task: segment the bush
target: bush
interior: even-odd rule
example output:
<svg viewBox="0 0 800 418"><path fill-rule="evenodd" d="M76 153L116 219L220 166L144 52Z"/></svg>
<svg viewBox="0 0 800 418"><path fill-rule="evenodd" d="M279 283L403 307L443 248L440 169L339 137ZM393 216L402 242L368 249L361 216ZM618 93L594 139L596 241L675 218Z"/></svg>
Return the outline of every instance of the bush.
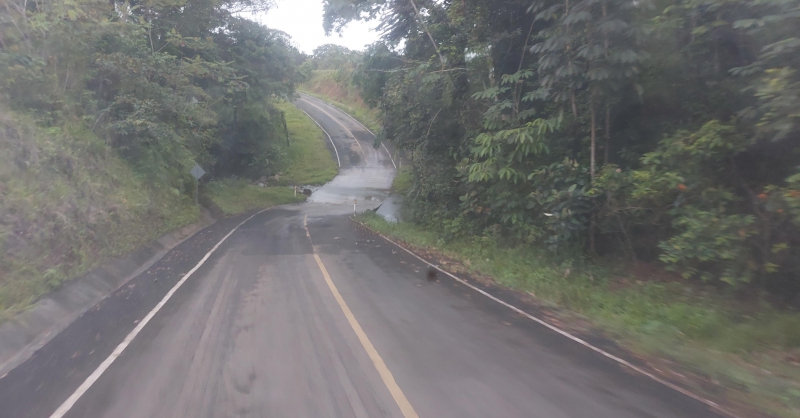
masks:
<svg viewBox="0 0 800 418"><path fill-rule="evenodd" d="M659 259L670 267L680 269L685 278L698 277L706 281L718 278L731 285L737 285L741 282L748 282L752 278L756 266L749 254L745 239L753 233L750 227L754 222L753 216L745 215L727 215L722 211L706 211L690 206L680 208L679 214L672 222L677 234L671 238L660 243L659 247L663 252Z"/></svg>

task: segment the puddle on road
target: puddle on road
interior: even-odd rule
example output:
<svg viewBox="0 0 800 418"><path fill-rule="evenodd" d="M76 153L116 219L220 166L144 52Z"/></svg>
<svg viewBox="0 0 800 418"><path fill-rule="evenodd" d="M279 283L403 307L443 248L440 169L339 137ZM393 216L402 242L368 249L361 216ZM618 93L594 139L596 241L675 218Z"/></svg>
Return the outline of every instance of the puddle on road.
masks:
<svg viewBox="0 0 800 418"><path fill-rule="evenodd" d="M352 136L341 133L333 138L340 152L346 153L345 167L340 168L339 173L331 182L313 190L307 201L307 213L318 215L352 213L354 202L356 212L376 209L390 197L392 182L396 174L394 163L386 147L374 147L374 137L353 119L352 121L340 111L325 104L315 102L314 107L327 108L323 111L342 128L349 132ZM389 208L396 207L395 202L381 212L388 213ZM397 217L392 210L391 218L396 221ZM324 126L326 121L320 121Z"/></svg>
<svg viewBox="0 0 800 418"><path fill-rule="evenodd" d="M339 174L330 182L319 188L309 197L308 201L313 203L346 204L352 205L353 201L362 202L373 208L389 196L391 184L395 174L395 170L382 167L355 167L341 170Z"/></svg>

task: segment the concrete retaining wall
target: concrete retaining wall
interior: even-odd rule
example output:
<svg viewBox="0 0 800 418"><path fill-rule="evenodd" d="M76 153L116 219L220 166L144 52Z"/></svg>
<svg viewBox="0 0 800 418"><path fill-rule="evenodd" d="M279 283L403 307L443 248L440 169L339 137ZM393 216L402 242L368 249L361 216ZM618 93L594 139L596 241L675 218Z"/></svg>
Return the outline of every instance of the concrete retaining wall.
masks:
<svg viewBox="0 0 800 418"><path fill-rule="evenodd" d="M0 378L24 362L67 326L93 306L131 279L142 273L160 259L170 250L199 231L215 222L210 213L204 210L200 221L168 234L125 257L114 259L91 270L82 276L72 280L42 298L28 309L20 313L13 318L0 324Z"/></svg>

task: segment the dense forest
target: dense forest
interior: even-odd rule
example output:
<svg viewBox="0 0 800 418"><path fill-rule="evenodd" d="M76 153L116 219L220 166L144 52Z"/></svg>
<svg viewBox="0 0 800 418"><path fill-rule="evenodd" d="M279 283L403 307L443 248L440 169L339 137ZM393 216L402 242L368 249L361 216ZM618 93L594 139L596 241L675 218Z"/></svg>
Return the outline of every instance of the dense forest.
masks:
<svg viewBox="0 0 800 418"><path fill-rule="evenodd" d="M286 35L242 17L272 7L271 0L172 0L134 1L60 0L1 0L0 5L0 249L0 314L11 306L21 305L107 256L125 253L162 233L198 219L198 209L194 202L194 180L188 171L198 163L214 178L233 177L256 179L280 171L286 158L287 129L284 115L275 103L291 96L301 76L297 69L303 57Z"/></svg>
<svg viewBox="0 0 800 418"><path fill-rule="evenodd" d="M325 29L334 33L353 20L379 19L382 41L370 47L350 73L350 81L361 89L365 101L380 108L384 118L382 137L410 155L414 181L408 199L413 222L436 226L451 236L499 236L507 243L541 244L557 254L617 257L657 262L689 279L732 290L743 297L767 291L783 302L797 303L800 292L800 42L800 0L541 0L326 0Z"/></svg>

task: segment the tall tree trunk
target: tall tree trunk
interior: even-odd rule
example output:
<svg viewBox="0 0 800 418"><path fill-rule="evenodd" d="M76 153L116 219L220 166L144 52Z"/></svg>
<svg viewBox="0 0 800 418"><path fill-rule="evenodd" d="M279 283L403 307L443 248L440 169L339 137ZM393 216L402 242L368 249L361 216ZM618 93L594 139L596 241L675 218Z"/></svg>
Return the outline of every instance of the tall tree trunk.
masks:
<svg viewBox="0 0 800 418"><path fill-rule="evenodd" d="M577 119L578 115L574 88L570 87L571 104L573 116ZM568 43L566 47L567 56L568 62L568 68L571 74L572 70L572 58L571 43ZM569 15L570 9L570 0L565 0L565 11L564 16ZM569 36L570 32L570 25L568 22L566 25L566 35Z"/></svg>
<svg viewBox="0 0 800 418"><path fill-rule="evenodd" d="M446 61L431 33L428 28L426 24L420 15L419 10L414 0L408 0L414 9L416 17L426 33L429 39L439 58L442 68L444 70Z"/></svg>
<svg viewBox="0 0 800 418"><path fill-rule="evenodd" d="M595 180L596 168L596 107L594 97L590 98L590 107L591 125L590 136L591 140L590 149L590 177L593 184ZM589 249L592 254L596 253L595 244L595 214L592 210L590 221L589 240L590 238Z"/></svg>
<svg viewBox="0 0 800 418"><path fill-rule="evenodd" d="M590 101L590 111L591 121L590 136L591 140L590 149L590 174L592 182L594 182L596 169L596 110L595 101L593 97Z"/></svg>
<svg viewBox="0 0 800 418"><path fill-rule="evenodd" d="M523 47L517 72L520 72L524 63L524 59L528 48L528 45L532 31L537 20L533 19L530 26L527 34L525 40ZM514 104L515 108L514 107L515 116L519 114L520 110L520 106L523 84L521 79L515 86Z"/></svg>
<svg viewBox="0 0 800 418"><path fill-rule="evenodd" d="M604 153L604 165L609 163L610 143L610 106L608 102L608 98L605 99L605 125L604 134L605 138ZM608 32L605 28L603 31L604 45L604 56L606 61L606 65L608 65L609 53L609 41ZM607 17L607 3L605 0L602 4L602 15L604 21Z"/></svg>
<svg viewBox="0 0 800 418"><path fill-rule="evenodd" d="M605 28L603 31L604 43L604 51L606 59L608 59L609 40L608 36L608 32ZM602 14L603 20L605 20L607 16L607 2L604 1L602 4Z"/></svg>
<svg viewBox="0 0 800 418"><path fill-rule="evenodd" d="M578 114L577 109L576 98L574 90L572 90L571 93L571 106L573 115L577 120Z"/></svg>
<svg viewBox="0 0 800 418"><path fill-rule="evenodd" d="M604 165L609 164L610 160L610 155L611 139L610 132L611 128L610 109L610 105L606 102L605 111L605 127L604 132L605 136L604 157Z"/></svg>

